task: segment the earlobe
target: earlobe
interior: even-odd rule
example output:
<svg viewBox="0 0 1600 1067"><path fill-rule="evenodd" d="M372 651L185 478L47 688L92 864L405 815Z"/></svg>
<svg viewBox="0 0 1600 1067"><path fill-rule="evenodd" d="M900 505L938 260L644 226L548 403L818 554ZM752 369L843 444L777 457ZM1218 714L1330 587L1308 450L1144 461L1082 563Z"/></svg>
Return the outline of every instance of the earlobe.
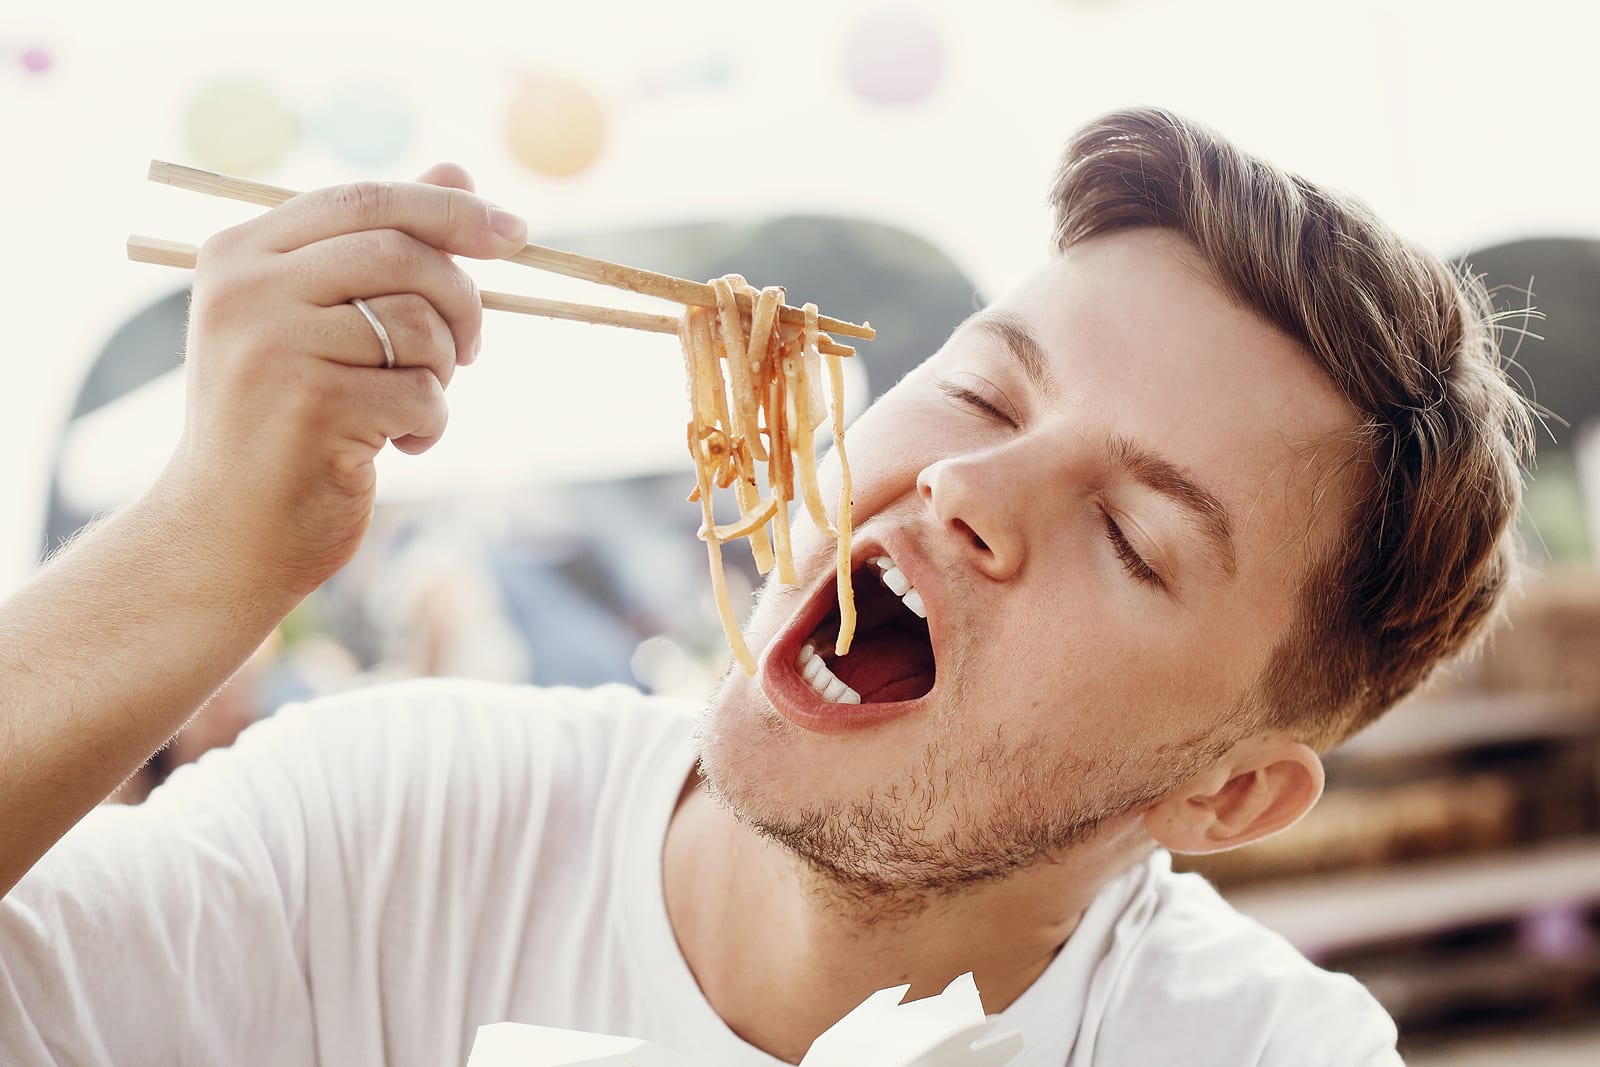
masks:
<svg viewBox="0 0 1600 1067"><path fill-rule="evenodd" d="M1146 830L1156 842L1174 853L1205 854L1239 847L1289 828L1317 802L1323 789L1324 773L1319 755L1305 744L1280 736L1249 743L1233 753L1222 765L1196 776L1150 807L1145 814Z"/></svg>

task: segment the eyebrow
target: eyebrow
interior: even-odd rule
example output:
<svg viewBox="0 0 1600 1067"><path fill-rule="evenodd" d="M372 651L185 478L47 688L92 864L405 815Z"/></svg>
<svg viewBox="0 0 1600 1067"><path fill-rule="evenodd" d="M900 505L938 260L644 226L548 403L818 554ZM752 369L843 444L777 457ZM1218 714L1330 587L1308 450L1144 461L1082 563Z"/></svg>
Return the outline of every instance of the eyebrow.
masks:
<svg viewBox="0 0 1600 1067"><path fill-rule="evenodd" d="M1025 322L1016 316L1003 311L983 310L968 318L962 325L966 328L980 330L1002 341L1019 365L1030 382L1042 393L1048 395L1053 393L1055 384L1044 349L1033 332Z"/></svg>
<svg viewBox="0 0 1600 1067"><path fill-rule="evenodd" d="M1116 435L1106 444L1105 459L1108 465L1121 469L1148 488L1169 498L1187 511L1193 524L1205 538L1212 555L1225 576L1231 580L1236 574L1236 548L1229 513L1220 500L1189 477L1170 461L1122 436Z"/></svg>
<svg viewBox="0 0 1600 1067"><path fill-rule="evenodd" d="M1236 546L1229 512L1218 498L1180 470L1173 462L1119 434L1108 440L1104 456L1107 465L1124 471L1150 490L1162 494L1183 508L1203 537L1218 568L1230 580L1235 577L1237 565ZM983 331L1002 341L1034 387L1047 396L1054 392L1055 384L1044 348L1026 322L1011 313L986 309L967 318L962 327Z"/></svg>

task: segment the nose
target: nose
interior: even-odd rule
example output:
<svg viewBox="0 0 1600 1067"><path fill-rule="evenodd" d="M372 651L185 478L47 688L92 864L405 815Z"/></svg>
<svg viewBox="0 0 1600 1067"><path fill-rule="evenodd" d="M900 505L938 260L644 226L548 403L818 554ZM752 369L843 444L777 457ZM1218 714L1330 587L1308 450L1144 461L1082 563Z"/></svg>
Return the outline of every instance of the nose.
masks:
<svg viewBox="0 0 1600 1067"><path fill-rule="evenodd" d="M918 494L935 517L940 528L955 545L961 559L995 581L1005 581L1019 572L1025 560L1025 530L1014 508L1018 507L1018 487L1006 484L1004 474L974 455L944 458L922 469L917 478Z"/></svg>

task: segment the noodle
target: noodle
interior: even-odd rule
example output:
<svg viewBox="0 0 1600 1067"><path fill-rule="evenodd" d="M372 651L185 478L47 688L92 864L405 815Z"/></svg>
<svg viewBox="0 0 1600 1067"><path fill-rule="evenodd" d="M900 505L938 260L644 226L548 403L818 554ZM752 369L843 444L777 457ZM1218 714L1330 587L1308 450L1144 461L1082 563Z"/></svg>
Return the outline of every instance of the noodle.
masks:
<svg viewBox="0 0 1600 1067"><path fill-rule="evenodd" d="M709 332L705 328L705 311L692 307L685 317L680 333L680 341L690 366L691 403L697 419L689 424L688 441L691 453L696 461L697 491L705 526L714 532L706 538L713 590L722 624L732 651L747 674L754 675L755 661L738 628L727 589L721 554L721 541L716 537L712 503L713 476L722 460L714 458L714 451L710 444L714 436L700 432L699 413L715 401L706 395L704 367L708 364L715 368L715 356L709 345ZM724 450L722 459L732 455L732 451Z"/></svg>
<svg viewBox="0 0 1600 1067"><path fill-rule="evenodd" d="M715 353L706 358L716 369L719 382L715 398L718 426L745 444L751 460L765 460L767 456L758 431L752 384L753 374L739 308L734 295L734 283L747 292L748 288L742 277L731 275L711 282L718 299L719 319L729 371L728 382L733 401L731 406L721 387L721 376ZM753 463L740 463L735 486L736 496L741 513L748 513L759 501ZM762 575L771 570L774 562L766 532L764 528L759 536L749 539L757 569ZM701 408L695 407L696 418L701 418Z"/></svg>
<svg viewBox="0 0 1600 1067"><path fill-rule="evenodd" d="M790 425L797 428L794 437L796 468L800 476L802 495L808 513L817 530L827 536L836 536L827 519L815 473L814 432L823 420L820 389L814 370L821 363L817 350L817 307L813 302L803 306L805 320L801 353L797 356L784 355L784 371L787 381L789 407L787 413Z"/></svg>
<svg viewBox="0 0 1600 1067"><path fill-rule="evenodd" d="M841 623L835 647L840 656L848 652L856 623L850 576L850 478L843 447L843 373L837 354L821 354L816 305L804 305L804 327L797 333L779 325L777 314L785 293L780 286L755 291L737 274L711 281L718 302L715 310L690 306L680 326L692 411L686 441L695 463L697 484L689 499L700 501L703 521L698 535L706 541L713 591L729 646L747 674L754 675L756 664L740 632L726 584L721 545L740 538L748 539L759 571L766 573L775 567L778 582L796 584L789 525L790 504L799 497L817 531L837 539L837 581ZM829 524L817 479L814 435L829 413L842 477L837 522ZM732 487L741 514L736 521L719 525L714 521L712 489ZM757 463L765 463L768 493L763 495L757 483ZM824 399L821 381L825 358L830 395ZM750 299L749 312L740 307L740 296Z"/></svg>
<svg viewBox="0 0 1600 1067"><path fill-rule="evenodd" d="M850 582L851 528L851 476L844 448L843 372L839 356L831 352L826 355L831 390L834 442L840 465L841 480L838 513L837 579L840 590L840 630L835 642L836 655L847 654L853 640L856 622L856 616Z"/></svg>

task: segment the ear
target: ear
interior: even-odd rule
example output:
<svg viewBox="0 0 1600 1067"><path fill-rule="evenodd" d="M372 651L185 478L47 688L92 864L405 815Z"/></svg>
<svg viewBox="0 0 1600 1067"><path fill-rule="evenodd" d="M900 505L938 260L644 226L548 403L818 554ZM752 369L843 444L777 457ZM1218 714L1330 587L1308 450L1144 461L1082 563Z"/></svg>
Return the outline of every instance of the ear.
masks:
<svg viewBox="0 0 1600 1067"><path fill-rule="evenodd" d="M1237 848L1290 827L1316 803L1324 787L1324 770L1319 756L1311 747L1279 733L1242 741L1217 764L1180 785L1145 811L1145 828L1156 841L1173 853L1202 854Z"/></svg>

